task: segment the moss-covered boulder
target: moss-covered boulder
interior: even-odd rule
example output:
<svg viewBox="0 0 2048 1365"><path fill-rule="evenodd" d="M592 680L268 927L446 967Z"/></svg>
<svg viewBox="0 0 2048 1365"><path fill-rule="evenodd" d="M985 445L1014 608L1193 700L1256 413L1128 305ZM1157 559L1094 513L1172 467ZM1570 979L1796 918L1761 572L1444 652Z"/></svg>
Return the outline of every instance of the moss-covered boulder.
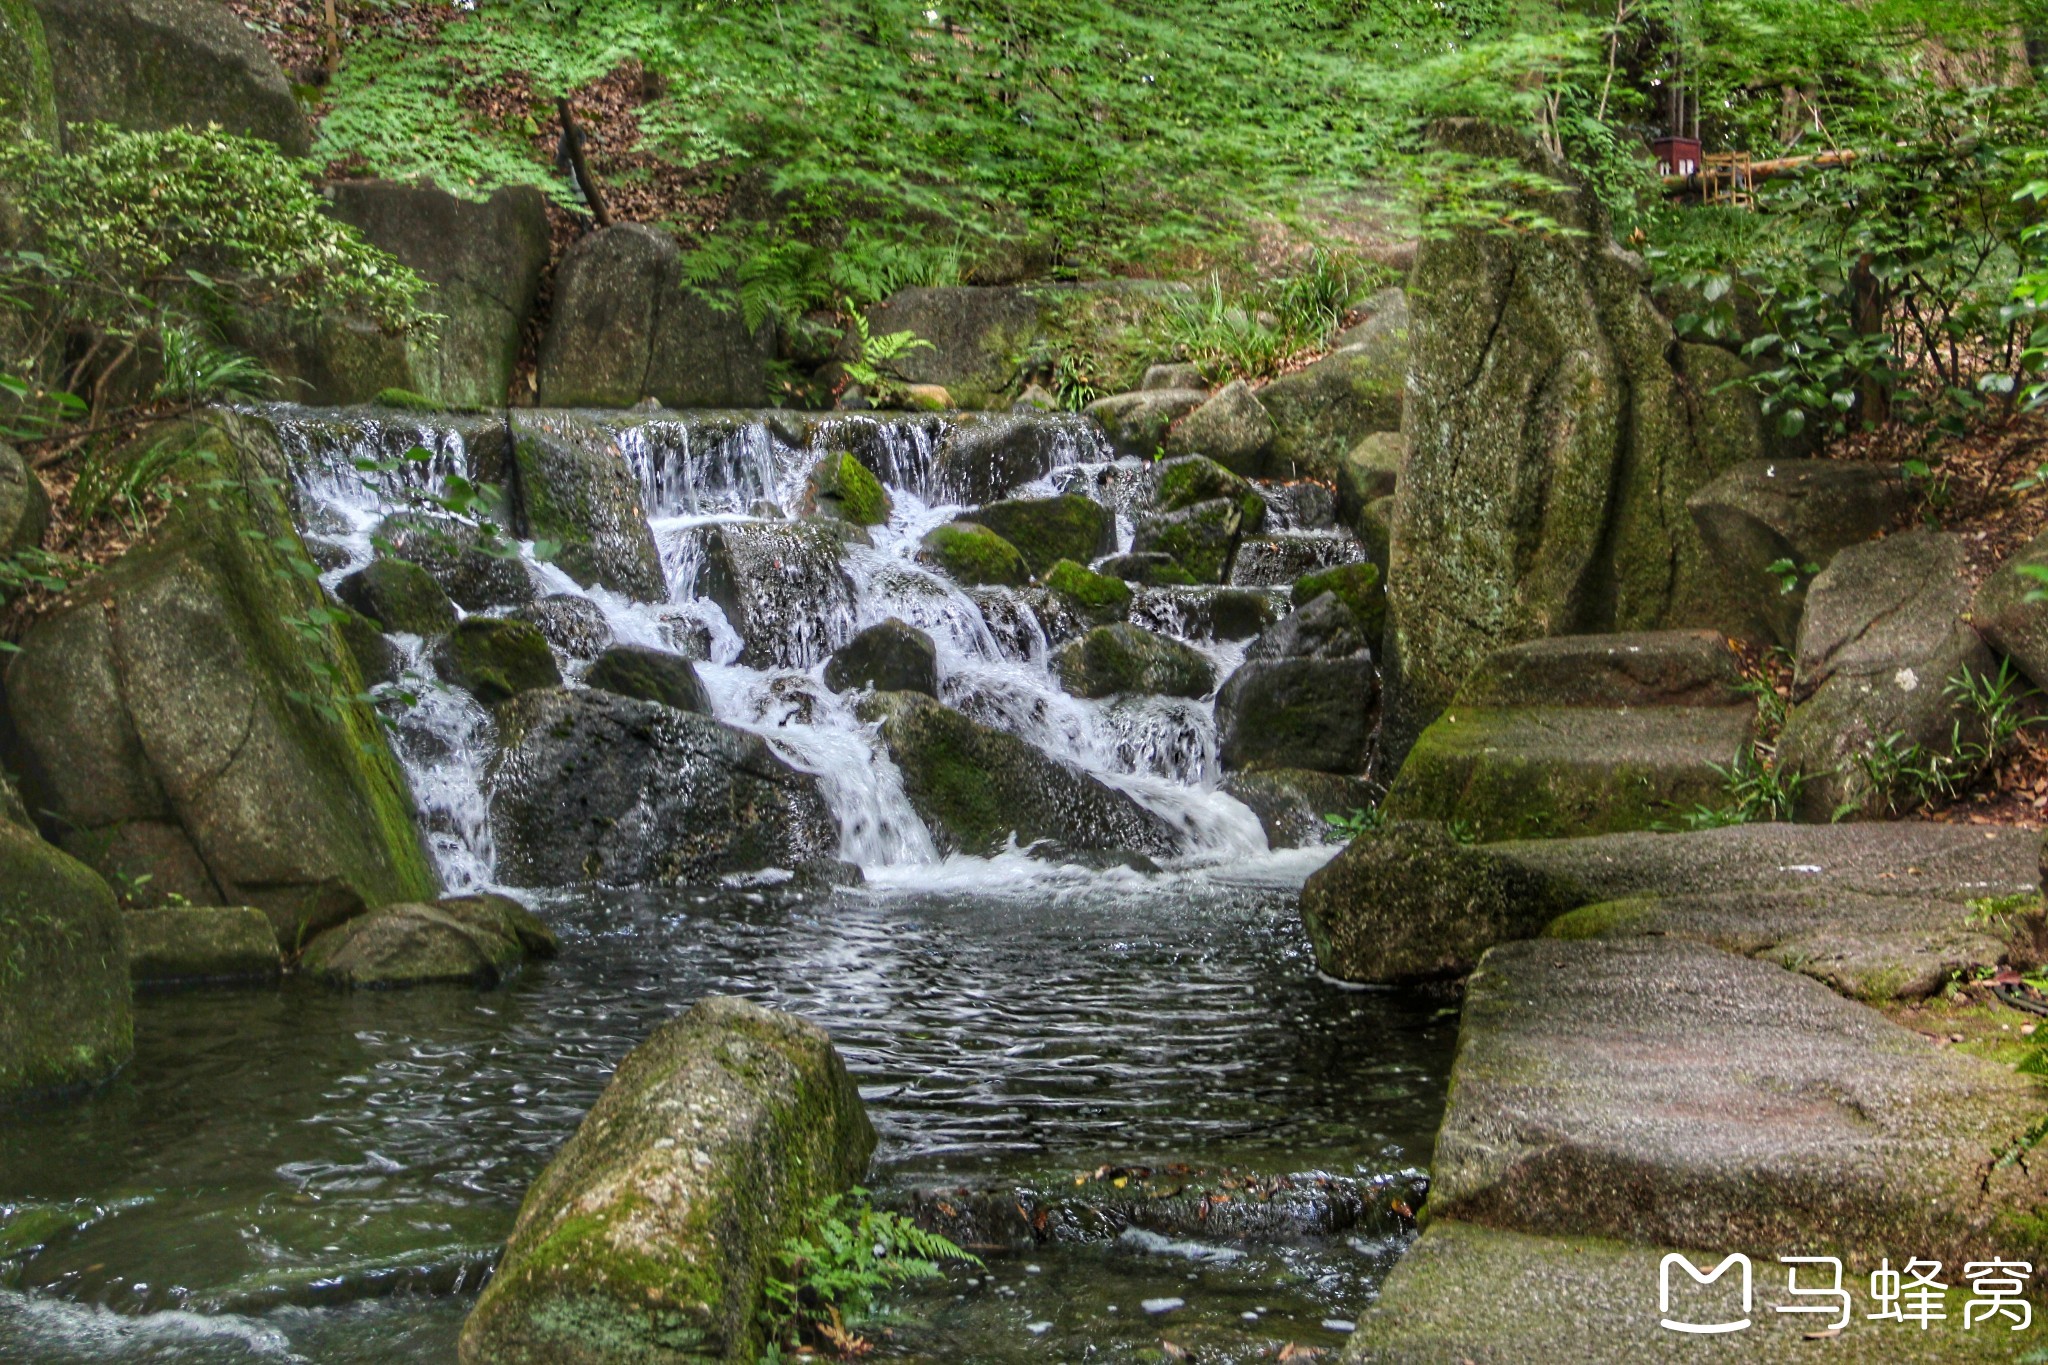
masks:
<svg viewBox="0 0 2048 1365"><path fill-rule="evenodd" d="M0 441L0 557L23 549L39 547L49 521L49 500L41 482L14 447Z"/></svg>
<svg viewBox="0 0 2048 1365"><path fill-rule="evenodd" d="M539 356L538 397L542 406L624 408L650 398L669 408L762 406L768 396L767 364L772 350L771 329L748 330L737 310L718 310L684 280L680 249L669 234L644 224L622 223L586 235L565 254L556 270L553 311Z"/></svg>
<svg viewBox="0 0 2048 1365"><path fill-rule="evenodd" d="M1216 685L1215 669L1201 653L1181 642L1126 622L1096 627L1053 653L1053 671L1064 689L1078 697L1097 698L1127 694L1199 697L1208 694Z"/></svg>
<svg viewBox="0 0 2048 1365"><path fill-rule="evenodd" d="M131 978L136 985L157 987L232 982L259 982L277 979L283 963L274 929L263 911L248 906L160 906L124 912Z"/></svg>
<svg viewBox="0 0 2048 1365"><path fill-rule="evenodd" d="M1061 559L1087 563L1115 549L1115 515L1109 507L1075 493L1048 498L1004 499L962 514L961 521L985 526L1014 546L1033 575L1042 575Z"/></svg>
<svg viewBox="0 0 2048 1365"><path fill-rule="evenodd" d="M617 1362L754 1361L763 1349L763 1289L777 1251L820 1199L844 1191L862 1176L876 1141L852 1079L820 1028L734 998L709 997L663 1026L625 1057L582 1125L529 1189L498 1268L462 1329L461 1365L613 1365Z"/></svg>
<svg viewBox="0 0 2048 1365"><path fill-rule="evenodd" d="M473 616L462 620L436 653L435 664L446 680L464 688L487 705L496 705L531 689L559 687L562 680L552 652L538 629L524 621L496 617Z"/></svg>
<svg viewBox="0 0 2048 1365"><path fill-rule="evenodd" d="M886 524L893 510L892 501L880 480L849 452L824 456L814 468L805 497L804 512L833 516L857 526L874 526Z"/></svg>
<svg viewBox="0 0 2048 1365"><path fill-rule="evenodd" d="M97 1083L113 1073L132 1053L132 1023L122 914L110 889L91 869L44 842L33 831L12 820L0 819L0 1104L38 1093Z"/></svg>
<svg viewBox="0 0 2048 1365"><path fill-rule="evenodd" d="M598 658L584 676L585 685L628 697L655 702L679 710L711 714L710 698L692 662L682 656L642 646L624 645L611 647Z"/></svg>
<svg viewBox="0 0 2048 1365"><path fill-rule="evenodd" d="M1341 837L1329 817L1345 818L1374 807L1377 798L1373 786L1360 777L1298 769L1277 768L1232 771L1226 775L1220 790L1249 807L1259 820L1271 849L1310 847L1336 841Z"/></svg>
<svg viewBox="0 0 2048 1365"><path fill-rule="evenodd" d="M387 905L322 933L307 945L296 966L299 973L329 985L375 989L451 983L490 988L512 974L529 958L552 958L559 949L555 935L537 917L509 897L477 894L435 902Z"/></svg>
<svg viewBox="0 0 2048 1365"><path fill-rule="evenodd" d="M938 696L938 665L936 644L927 633L893 617L861 630L827 662L823 675L826 685L839 693L867 688L879 692L911 692Z"/></svg>
<svg viewBox="0 0 2048 1365"><path fill-rule="evenodd" d="M660 557L640 501L641 489L612 430L572 415L517 410L510 417L518 494L518 532L525 538L555 543L554 562L584 586L602 586L640 601L666 601L667 589Z"/></svg>
<svg viewBox="0 0 2048 1365"><path fill-rule="evenodd" d="M23 136L33 136L53 146L58 143L60 132L49 54L42 21L32 0L0 0L0 137L10 141Z"/></svg>
<svg viewBox="0 0 2048 1365"><path fill-rule="evenodd" d="M490 804L501 877L514 886L705 884L729 873L776 867L794 870L837 853L839 833L813 778L782 761L759 735L728 727L706 716L598 690L545 689L523 693L499 709L499 749Z"/></svg>
<svg viewBox="0 0 2048 1365"><path fill-rule="evenodd" d="M228 132L267 139L292 156L306 155L312 134L285 75L253 32L228 7L203 0L35 0L47 41L58 115L65 126L108 123L120 128L145 131L217 124Z"/></svg>
<svg viewBox="0 0 2048 1365"><path fill-rule="evenodd" d="M1185 455L1157 463L1151 470L1151 486L1155 510L1162 512L1176 512L1219 498L1237 502L1241 512L1241 529L1246 533L1256 533L1264 527L1267 512L1266 499L1248 480L1206 455Z"/></svg>
<svg viewBox="0 0 2048 1365"><path fill-rule="evenodd" d="M1371 562L1342 565L1306 574L1294 581L1290 591L1290 601L1297 610L1328 592L1334 594L1342 605L1351 612L1361 633L1368 642L1379 641L1384 626L1386 601L1381 572Z"/></svg>
<svg viewBox="0 0 2048 1365"><path fill-rule="evenodd" d="M427 571L457 605L471 612L516 609L534 601L538 595L525 564L501 543L487 543L477 528L452 519L404 511L383 519L374 536L389 556L412 562Z"/></svg>
<svg viewBox="0 0 2048 1365"><path fill-rule="evenodd" d="M1225 768L1297 768L1348 774L1365 772L1376 714L1377 672L1369 650L1349 610L1328 592L1261 635L1217 695L1216 716L1222 758Z"/></svg>
<svg viewBox="0 0 2048 1365"><path fill-rule="evenodd" d="M1409 327L1405 310L1378 315L1348 336L1347 342L1327 357L1266 384L1256 394L1271 422L1270 458L1276 472L1333 481L1347 453L1370 433L1399 431L1409 352Z"/></svg>
<svg viewBox="0 0 2048 1365"><path fill-rule="evenodd" d="M1334 473L1340 516L1356 528L1356 520L1369 504L1394 495L1405 450L1403 439L1397 430L1369 434L1347 452Z"/></svg>
<svg viewBox="0 0 2048 1365"><path fill-rule="evenodd" d="M1264 475L1276 438L1276 424L1245 380L1237 379L1224 386L1198 407L1172 424L1161 445L1168 458L1196 455L1207 457L1229 470L1245 475Z"/></svg>
<svg viewBox="0 0 2048 1365"><path fill-rule="evenodd" d="M402 656L376 623L361 613L346 606L332 607L334 629L354 662L363 682L371 687L396 681L403 669Z"/></svg>
<svg viewBox="0 0 2048 1365"><path fill-rule="evenodd" d="M1069 558L1054 563L1041 577L1045 586L1070 613L1089 625L1103 625L1124 619L1129 613L1132 601L1132 592L1123 580L1109 574L1096 572Z"/></svg>
<svg viewBox="0 0 2048 1365"><path fill-rule="evenodd" d="M363 688L354 660L325 620L324 602L269 469L259 432L225 420L184 433L207 451L227 486L179 501L163 527L37 623L7 666L5 682L15 746L31 807L46 812L71 837L143 827L161 831L190 858L224 903L257 905L270 915L285 944L371 905L432 895L435 883L412 820L410 796L375 714L359 698Z"/></svg>
<svg viewBox="0 0 2048 1365"><path fill-rule="evenodd" d="M1220 498L1194 504L1177 511L1140 516L1134 530L1133 553L1161 553L1170 555L1195 583L1221 583L1229 581L1243 526L1243 509L1238 501Z"/></svg>
<svg viewBox="0 0 2048 1365"><path fill-rule="evenodd" d="M1116 555L1101 562L1101 571L1125 582L1154 587L1177 587L1196 586L1196 580L1172 555L1161 551L1146 551Z"/></svg>
<svg viewBox="0 0 2048 1365"><path fill-rule="evenodd" d="M574 659L593 660L612 644L614 632L602 609L588 598L571 593L549 594L517 609L513 616L535 626L551 646Z"/></svg>
<svg viewBox="0 0 2048 1365"><path fill-rule="evenodd" d="M1030 580L1029 568L1016 547L988 527L968 522L952 522L936 528L923 537L921 556L959 583L968 586L1022 586Z"/></svg>
<svg viewBox="0 0 2048 1365"><path fill-rule="evenodd" d="M341 579L334 590L342 602L376 623L383 631L432 637L455 629L457 615L453 602L431 575L414 563L391 557L379 557L363 568Z"/></svg>
<svg viewBox="0 0 2048 1365"><path fill-rule="evenodd" d="M1141 391L1108 396L1091 402L1084 411L1098 422L1111 449L1118 456L1150 460L1163 450L1170 425L1209 400L1204 388Z"/></svg>
<svg viewBox="0 0 2048 1365"><path fill-rule="evenodd" d="M1013 839L1020 847L1044 843L1061 852L1116 851L1158 856L1173 852L1179 843L1172 830L1126 795L1045 754L1018 737L982 725L924 696L890 693L877 699L883 741L902 775L906 795L942 851L987 855L998 852Z"/></svg>

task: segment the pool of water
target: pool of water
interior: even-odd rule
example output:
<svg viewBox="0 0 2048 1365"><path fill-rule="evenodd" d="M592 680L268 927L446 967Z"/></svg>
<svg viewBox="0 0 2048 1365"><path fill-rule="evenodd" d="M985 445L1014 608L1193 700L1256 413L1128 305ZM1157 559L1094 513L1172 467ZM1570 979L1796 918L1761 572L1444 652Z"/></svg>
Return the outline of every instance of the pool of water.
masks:
<svg viewBox="0 0 2048 1365"><path fill-rule="evenodd" d="M1406 1240L1394 1203L1411 1198L1440 1113L1457 1018L1445 998L1343 990L1318 979L1294 906L1300 881L1323 855L1303 853L1156 876L1049 869L1023 860L963 861L829 893L770 888L579 895L537 904L562 935L563 954L501 990L338 994L291 982L273 990L142 996L134 1063L100 1094L0 1119L0 1360L452 1362L457 1330L530 1181L580 1121L620 1057L659 1023L705 993L733 993L801 1013L827 1027L859 1081L881 1139L870 1183L884 1203L1050 1213L986 1237L987 1263L908 1296L903 1323L877 1339L883 1355L947 1361L1136 1360L1169 1339L1213 1360L1251 1359L1284 1341L1334 1347ZM1292 1200L1301 1217L1245 1217Z"/></svg>

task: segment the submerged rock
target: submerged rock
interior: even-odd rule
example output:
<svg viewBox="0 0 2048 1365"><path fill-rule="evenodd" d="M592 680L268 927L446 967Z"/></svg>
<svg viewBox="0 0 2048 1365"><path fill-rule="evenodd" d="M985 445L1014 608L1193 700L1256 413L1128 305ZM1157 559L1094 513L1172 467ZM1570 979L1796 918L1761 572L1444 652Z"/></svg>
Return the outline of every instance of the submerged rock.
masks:
<svg viewBox="0 0 2048 1365"><path fill-rule="evenodd" d="M454 629L458 615L448 595L426 570L406 560L379 556L364 568L341 579L334 590L342 602L377 624L383 631L431 637Z"/></svg>
<svg viewBox="0 0 2048 1365"><path fill-rule="evenodd" d="M655 702L678 710L710 714L712 709L708 695L692 662L682 656L641 646L614 646L603 653L584 676L585 685L622 696Z"/></svg>
<svg viewBox="0 0 2048 1365"><path fill-rule="evenodd" d="M531 689L558 687L562 680L553 655L539 629L524 621L474 615L461 621L436 653L436 666L446 679L466 689L486 705L495 705Z"/></svg>
<svg viewBox="0 0 2048 1365"><path fill-rule="evenodd" d="M904 693L877 698L882 738L902 775L907 796L942 851L987 855L1000 851L1012 838L1022 847L1045 841L1062 851L1113 850L1160 856L1174 852L1179 842L1168 825L1126 796L1076 768L1055 760L1020 738L980 724L928 698Z"/></svg>
<svg viewBox="0 0 2048 1365"><path fill-rule="evenodd" d="M960 521L984 525L1015 547L1032 575L1042 575L1061 559L1085 564L1115 549L1115 516L1109 508L1084 496L1069 494L1050 498L1008 499L992 502L961 515Z"/></svg>
<svg viewBox="0 0 2048 1365"><path fill-rule="evenodd" d="M921 556L937 566L957 582L967 586L1023 586L1031 576L1023 556L1006 539L987 527L967 522L953 522L936 528L923 537Z"/></svg>
<svg viewBox="0 0 2048 1365"><path fill-rule="evenodd" d="M928 634L893 617L860 631L828 661L823 675L826 685L838 693L866 688L879 692L913 692L938 696L938 672L936 644Z"/></svg>
<svg viewBox="0 0 2048 1365"><path fill-rule="evenodd" d="M277 939L268 917L253 907L165 906L124 913L131 979L138 985L176 985L228 981L269 981L280 975L282 961Z"/></svg>
<svg viewBox="0 0 2048 1365"><path fill-rule="evenodd" d="M528 957L551 958L559 951L555 936L536 916L506 896L474 895L427 903L394 904L359 916L314 938L299 959L298 972L331 985L358 988L392 988L439 984L495 985L514 972Z"/></svg>
<svg viewBox="0 0 2048 1365"><path fill-rule="evenodd" d="M91 869L46 843L22 823L0 817L0 969L0 1105L26 1096L101 1082L129 1059L133 1046L127 958L122 914L110 889Z"/></svg>
<svg viewBox="0 0 2048 1365"><path fill-rule="evenodd" d="M763 1287L776 1252L818 1200L846 1189L862 1176L876 1140L852 1080L821 1029L734 998L708 997L660 1028L623 1060L581 1126L528 1190L500 1265L463 1327L458 1356L464 1365L498 1365L502 1362L754 1361L763 1347Z"/></svg>
<svg viewBox="0 0 2048 1365"><path fill-rule="evenodd" d="M790 869L837 852L838 833L813 778L777 758L764 739L697 714L595 690L549 689L522 694L498 712L501 752L490 806L501 876L515 886L567 886L590 882L618 885L715 882L723 874L775 867Z"/></svg>
<svg viewBox="0 0 2048 1365"><path fill-rule="evenodd" d="M1200 698L1216 688L1215 670L1206 658L1186 644L1125 622L1096 627L1056 651L1051 662L1063 689L1079 697L1100 698L1123 693Z"/></svg>

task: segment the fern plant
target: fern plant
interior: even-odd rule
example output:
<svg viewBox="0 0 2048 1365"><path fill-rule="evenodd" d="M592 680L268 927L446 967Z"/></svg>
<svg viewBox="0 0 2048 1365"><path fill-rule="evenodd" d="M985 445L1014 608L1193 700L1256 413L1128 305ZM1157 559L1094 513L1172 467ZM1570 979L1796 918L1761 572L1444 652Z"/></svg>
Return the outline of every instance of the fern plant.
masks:
<svg viewBox="0 0 2048 1365"><path fill-rule="evenodd" d="M918 349L935 349L932 344L909 329L874 335L865 316L857 310L849 310L858 354L843 366L849 379L860 386L874 407L898 406L907 394L907 383L895 367L895 362Z"/></svg>
<svg viewBox="0 0 2048 1365"><path fill-rule="evenodd" d="M761 1320L767 1329L768 1346L762 1365L784 1361L786 1353L821 1344L836 1353L854 1354L867 1348L856 1329L879 1318L881 1295L900 1285L941 1278L943 1260L979 1267L983 1262L941 1235L924 1230L903 1216L872 1208L867 1190L858 1188L820 1200L807 1212L799 1233L785 1240L775 1255L775 1268L766 1280Z"/></svg>

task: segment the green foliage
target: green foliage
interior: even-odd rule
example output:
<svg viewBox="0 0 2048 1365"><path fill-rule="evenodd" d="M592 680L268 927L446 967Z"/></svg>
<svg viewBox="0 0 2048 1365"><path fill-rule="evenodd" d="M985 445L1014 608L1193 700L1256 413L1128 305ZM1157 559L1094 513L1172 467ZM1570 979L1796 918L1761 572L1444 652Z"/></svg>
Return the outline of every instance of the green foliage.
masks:
<svg viewBox="0 0 2048 1365"><path fill-rule="evenodd" d="M1776 745L1790 713L1786 702L1766 675L1745 678L1740 690L1753 699L1758 711L1749 751L1733 765L1710 764L1723 781L1724 801L1719 807L1698 806L1680 815L1680 824L1687 829L1709 829L1749 823L1785 821L1795 818L1798 800L1808 775L1780 765ZM1782 572L1775 563L1770 571Z"/></svg>
<svg viewBox="0 0 2048 1365"><path fill-rule="evenodd" d="M1377 807L1368 809L1354 808L1344 813L1325 813L1323 819L1340 837L1347 841L1376 832L1385 826L1385 817Z"/></svg>
<svg viewBox="0 0 2048 1365"><path fill-rule="evenodd" d="M1370 274L1348 259L1318 247L1299 273L1243 289L1227 290L1220 276L1212 274L1206 290L1167 293L1162 332L1170 353L1196 364L1213 384L1234 376L1256 379L1272 376L1289 357L1325 346L1340 323L1346 306L1364 292Z"/></svg>
<svg viewBox="0 0 2048 1365"><path fill-rule="evenodd" d="M1966 668L1946 684L1945 691L1961 713L1953 722L1946 750L1910 742L1901 731L1881 738L1855 758L1888 814L1901 815L1954 801L1992 771L2023 730L2048 719L2031 713L2031 704L2038 694L2022 685L2009 661L2002 661L1996 674L1982 676Z"/></svg>
<svg viewBox="0 0 2048 1365"><path fill-rule="evenodd" d="M893 363L917 349L934 349L931 342L917 336L914 331L904 330L878 335L873 335L864 314L854 310L850 314L857 351L856 357L846 362L844 368L848 377L862 388L874 407L887 407L901 404L907 385Z"/></svg>
<svg viewBox="0 0 2048 1365"><path fill-rule="evenodd" d="M807 1211L801 1230L780 1246L764 1289L766 1304L761 1315L770 1343L762 1365L787 1359L785 1354L822 1341L836 1352L863 1349L854 1329L877 1318L881 1297L895 1286L942 1277L941 1261L955 1261L978 1267L983 1262L942 1236L923 1230L907 1218L871 1207L867 1191L855 1187L849 1194L826 1197Z"/></svg>
<svg viewBox="0 0 2048 1365"><path fill-rule="evenodd" d="M1790 558L1780 558L1767 565L1765 572L1779 580L1780 595L1789 595L1798 590L1803 580L1809 580L1821 572L1821 565L1811 562L1801 564Z"/></svg>

